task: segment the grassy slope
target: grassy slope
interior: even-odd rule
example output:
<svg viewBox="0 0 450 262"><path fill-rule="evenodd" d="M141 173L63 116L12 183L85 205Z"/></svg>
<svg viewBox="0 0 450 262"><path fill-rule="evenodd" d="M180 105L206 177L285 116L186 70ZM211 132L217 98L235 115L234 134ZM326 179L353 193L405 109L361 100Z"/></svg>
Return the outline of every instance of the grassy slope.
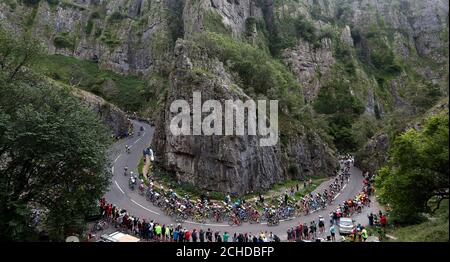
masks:
<svg viewBox="0 0 450 262"><path fill-rule="evenodd" d="M107 70L103 70L98 67L98 64L93 61L81 60L71 57L59 55L50 55L41 57L34 65L33 68L36 72L42 73L49 77L66 84L78 86L80 88L98 95L115 104L127 111L140 111L144 103L143 99L139 92L144 85L144 82L132 76L123 76Z"/></svg>
<svg viewBox="0 0 450 262"><path fill-rule="evenodd" d="M391 235L397 238L396 240L392 240L390 241L413 242L449 242L449 204L448 200L441 202L440 210L437 210L435 215L428 220L422 223L415 225L400 227L388 231L387 234Z"/></svg>

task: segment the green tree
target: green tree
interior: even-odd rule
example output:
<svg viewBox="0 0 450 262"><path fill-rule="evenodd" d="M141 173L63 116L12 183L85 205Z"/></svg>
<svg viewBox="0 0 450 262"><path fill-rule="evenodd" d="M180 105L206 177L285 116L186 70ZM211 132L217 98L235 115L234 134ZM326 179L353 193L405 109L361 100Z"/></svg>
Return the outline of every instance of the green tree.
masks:
<svg viewBox="0 0 450 262"><path fill-rule="evenodd" d="M48 231L53 239L60 240L68 234L81 233L87 213L105 191L109 183L111 174L108 167L107 151L110 141L106 126L90 111L81 105L80 101L72 96L69 90L50 85L28 69L23 69L31 61L20 54L19 46L15 47L10 45L18 41L0 33L0 58L2 65L13 70L0 70L0 240L26 240L33 233L30 224L32 210L41 210L44 214L42 224ZM27 72L27 78L10 77L13 71ZM19 64L21 69L15 70Z"/></svg>
<svg viewBox="0 0 450 262"><path fill-rule="evenodd" d="M449 150L448 146L449 138L448 110L446 113L429 118L422 131L411 129L396 138L392 147L390 154L390 159L388 165L381 169L377 178L376 183L382 200L392 206L394 217L401 222L411 223L417 221L421 212L430 212L429 203L431 199L439 201L449 198Z"/></svg>
<svg viewBox="0 0 450 262"><path fill-rule="evenodd" d="M325 86L321 89L316 100L313 105L316 112L327 115L328 125L328 132L333 137L334 143L339 150L343 152L350 152L356 150L358 146L357 138L354 133L353 123L364 112L365 108L362 102L355 96L351 92L349 84L347 84L341 81L335 81L337 82L332 82Z"/></svg>
<svg viewBox="0 0 450 262"><path fill-rule="evenodd" d="M10 33L5 30L0 26L0 70L4 73L3 77L7 79L7 81L11 81L19 76L23 67L31 64L42 52L42 48L36 39L33 38L29 33L25 33L19 36L15 37Z"/></svg>
<svg viewBox="0 0 450 262"><path fill-rule="evenodd" d="M0 236L5 239L22 240L27 232L24 227L29 219L29 212L32 207L48 211L48 219L45 223L54 239L60 239L72 231L80 232L82 228L78 227L72 228L86 213L105 191L109 183L110 173L107 168L108 162L106 156L109 140L106 128L95 115L80 105L79 101L71 96L68 90L60 90L44 86L31 86L15 84L1 87L0 96L0 152L2 163L0 171Z"/></svg>

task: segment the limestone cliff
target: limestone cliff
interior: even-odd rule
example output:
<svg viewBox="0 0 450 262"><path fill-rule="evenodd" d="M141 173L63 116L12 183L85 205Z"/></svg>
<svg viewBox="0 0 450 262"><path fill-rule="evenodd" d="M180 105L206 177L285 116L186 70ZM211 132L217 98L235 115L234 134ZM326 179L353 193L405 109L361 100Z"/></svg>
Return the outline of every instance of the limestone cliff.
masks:
<svg viewBox="0 0 450 262"><path fill-rule="evenodd" d="M167 94L160 87L160 77L144 88L129 89L146 96L146 101L156 101L160 111L154 144L158 151L160 167L178 175L178 179L210 190L242 192L264 188L289 178L321 174L332 174L336 166L336 145L338 150L354 152L364 147L364 154L358 154L365 167L375 169L381 165L386 156L392 134L380 125L399 129L402 122L421 115L448 93L448 1L442 0L174 0L39 0L33 1L3 0L0 4L0 24L16 31L29 31L42 40L49 52L97 61L100 67L125 75L136 75L145 81L154 73L170 82ZM174 99L191 97L193 90L202 90L205 99L249 98L278 99L283 117L279 145L268 149L256 146L257 137L173 137L168 130L168 107ZM206 32L223 36L221 46L210 47L198 36ZM123 122L119 115L106 113L109 122Z"/></svg>
<svg viewBox="0 0 450 262"><path fill-rule="evenodd" d="M110 129L113 135L117 137L121 137L128 134L128 130L130 123L126 114L116 106L93 94L79 89L74 89L72 92L73 95L81 99L82 103L98 116Z"/></svg>
<svg viewBox="0 0 450 262"><path fill-rule="evenodd" d="M31 30L35 36L39 37L46 46L50 53L63 54L91 60L97 60L103 68L112 70L119 73L128 74L145 75L156 67L165 66L160 63L171 48L170 44L171 32L168 27L173 14L169 8L173 0L158 1L144 0L106 0L34 1L38 4L28 5L20 4L19 0L0 1L0 21L6 22L8 26L16 30Z"/></svg>
<svg viewBox="0 0 450 262"><path fill-rule="evenodd" d="M161 152L160 157L157 161L160 167L176 174L179 181L196 185L202 189L240 194L269 188L276 183L293 178L304 178L311 175L332 174L336 171L337 165L334 154L315 133L303 128L303 133L296 136L290 136L290 141L285 144L279 143L275 146L263 147L259 145L259 136L193 136L174 136L170 130L170 123L174 114L170 112L170 106L173 101L181 99L188 101L192 107L192 96L194 91L201 92L203 102L210 99L222 101L239 99L243 101L250 99L236 83L221 63L208 57L206 53L196 51L195 42L179 40L175 48L176 66L171 75L171 82L165 108L161 112L161 117L157 122L153 145L157 152Z"/></svg>

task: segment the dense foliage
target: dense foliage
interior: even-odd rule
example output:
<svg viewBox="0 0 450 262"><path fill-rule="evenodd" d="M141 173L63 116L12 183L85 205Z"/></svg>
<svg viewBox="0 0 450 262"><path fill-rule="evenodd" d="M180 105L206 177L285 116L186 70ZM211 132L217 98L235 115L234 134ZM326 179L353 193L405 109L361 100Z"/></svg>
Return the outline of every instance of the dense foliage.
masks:
<svg viewBox="0 0 450 262"><path fill-rule="evenodd" d="M333 82L322 88L314 105L314 109L319 113L328 115L329 134L333 137L335 146L342 151L351 151L356 150L358 145L354 131L353 126L352 126L356 118L364 112L365 108L362 102L352 94L348 84L341 82Z"/></svg>
<svg viewBox="0 0 450 262"><path fill-rule="evenodd" d="M377 185L381 199L392 206L394 215L399 221L408 223L415 222L422 212L430 212L429 203L430 199L448 199L449 189L449 122L448 111L446 113L431 117L427 121L422 130L411 129L396 138L390 152L390 159L388 165L380 170L377 180Z"/></svg>
<svg viewBox="0 0 450 262"><path fill-rule="evenodd" d="M267 53L246 43L234 39L230 37L214 33L205 33L200 36L197 43L206 50L211 57L216 57L221 61L233 72L237 73L244 88L249 95L264 95L272 99L278 99L280 106L288 112L296 112L304 104L300 87L291 72L289 72L283 64L274 59Z"/></svg>
<svg viewBox="0 0 450 262"><path fill-rule="evenodd" d="M69 85L73 85L101 96L107 100L116 104L126 111L137 111L141 110L145 102L139 91L145 86L144 82L132 76L123 76L107 70L103 70L99 68L98 64L92 61L79 60L75 58L59 55L52 55L50 56L41 56L37 62L32 66L35 71L43 74L56 80Z"/></svg>
<svg viewBox="0 0 450 262"><path fill-rule="evenodd" d="M108 160L106 155L110 140L107 129L93 113L81 105L79 100L70 95L70 91L50 84L26 68L29 64L29 60L22 63L24 57L20 51L15 56L9 55L12 50L5 47L20 48L20 40L0 30L0 61L2 65L20 65L15 78L9 77L16 69L0 71L0 239L5 240L26 240L35 235L36 226L48 232L52 240L61 240L69 234L81 233L85 224L85 217L103 194L109 184L110 175ZM39 219L32 214L40 211ZM11 46L6 40L17 43Z"/></svg>
<svg viewBox="0 0 450 262"><path fill-rule="evenodd" d="M16 38L13 38L6 32L0 27L0 70L2 74L2 79L7 82L15 80L21 76L23 66L28 65L35 61L38 57L41 51L41 48L38 42L30 36L30 34L26 33Z"/></svg>

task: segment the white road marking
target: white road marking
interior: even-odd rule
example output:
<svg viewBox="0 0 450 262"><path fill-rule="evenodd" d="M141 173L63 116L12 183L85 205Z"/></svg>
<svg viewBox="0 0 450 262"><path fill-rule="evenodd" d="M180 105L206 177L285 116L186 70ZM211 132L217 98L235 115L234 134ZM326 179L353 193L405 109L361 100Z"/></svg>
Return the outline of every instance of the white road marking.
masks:
<svg viewBox="0 0 450 262"><path fill-rule="evenodd" d="M133 144L135 144L142 139L140 138L136 140Z"/></svg>
<svg viewBox="0 0 450 262"><path fill-rule="evenodd" d="M211 226L224 227L228 227L231 225L219 224L210 224L204 223L206 224L200 223L199 223L191 221L185 221L185 223L198 225Z"/></svg>
<svg viewBox="0 0 450 262"><path fill-rule="evenodd" d="M122 194L126 194L124 192L118 184L116 180L114 180L115 183L118 188L122 193Z"/></svg>
<svg viewBox="0 0 450 262"><path fill-rule="evenodd" d="M342 193L338 192L340 193L337 193L335 197L332 199L334 200Z"/></svg>
<svg viewBox="0 0 450 262"><path fill-rule="evenodd" d="M143 206L132 199L130 199L131 201L132 202L142 208L148 211L157 215L161 215L160 214Z"/></svg>
<svg viewBox="0 0 450 262"><path fill-rule="evenodd" d="M230 227L230 225L224 224L215 224L201 223L190 221L185 221L184 223L192 224L197 225L203 226L220 227ZM161 214L150 209L138 203L134 200L130 198L129 198L131 202L142 208L147 211L157 215L161 215ZM145 138L146 132L143 132L143 135L140 137L129 146L130 149L136 144L143 138ZM121 192L121 193L125 195L125 193L121 188L116 180L114 180L115 183ZM280 222L283 222L297 218L295 217L288 217L290 218L280 220ZM319 209L314 210L309 213L310 214L314 213L320 210L322 210L322 208L317 208ZM121 156L121 154L119 154L114 161L115 164ZM341 190L345 189L349 183L349 181L347 181L347 183L343 186ZM341 194L340 192L332 199L334 200ZM259 224L261 225L268 225L267 221L262 223ZM112 171L114 174L114 164L112 167ZM132 140L133 138L129 139Z"/></svg>

